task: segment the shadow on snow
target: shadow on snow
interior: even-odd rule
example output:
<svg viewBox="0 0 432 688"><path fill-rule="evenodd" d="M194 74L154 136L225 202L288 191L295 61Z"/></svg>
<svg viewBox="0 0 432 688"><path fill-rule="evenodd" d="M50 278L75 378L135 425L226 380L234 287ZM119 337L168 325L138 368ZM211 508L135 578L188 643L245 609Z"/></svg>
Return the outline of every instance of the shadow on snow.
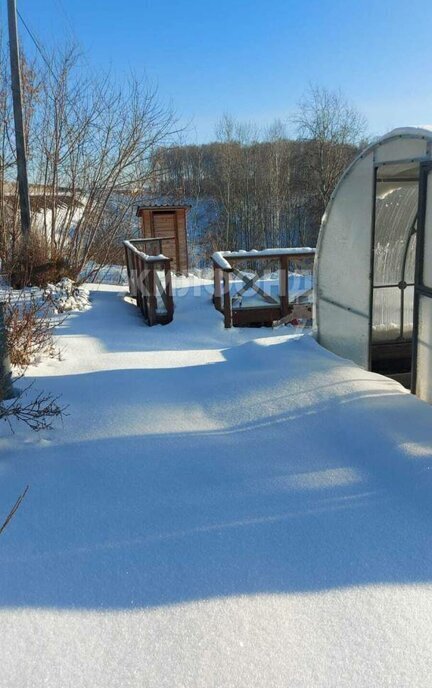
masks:
<svg viewBox="0 0 432 688"><path fill-rule="evenodd" d="M373 377L318 348L313 341L295 341L263 346L253 342L224 351L225 361L206 366L156 370L120 370L37 379L39 387L61 392L66 402L79 398L65 422L64 436L57 432L36 443L22 441L18 455L0 460L1 501L28 482L32 486L27 501L0 543L0 605L91 609L151 607L218 596L319 591L353 585L423 583L432 580L431 465L432 409L378 376ZM335 390L334 372L346 369Z"/></svg>

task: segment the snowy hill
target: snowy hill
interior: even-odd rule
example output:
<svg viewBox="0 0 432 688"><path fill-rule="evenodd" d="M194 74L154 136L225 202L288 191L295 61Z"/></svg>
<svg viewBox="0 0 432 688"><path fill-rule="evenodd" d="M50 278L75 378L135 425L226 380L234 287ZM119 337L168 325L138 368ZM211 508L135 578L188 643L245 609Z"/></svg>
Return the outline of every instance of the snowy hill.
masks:
<svg viewBox="0 0 432 688"><path fill-rule="evenodd" d="M35 436L19 429L13 437L3 427L0 500L3 510L28 482L31 491L0 541L1 685L23 687L252 688L429 687L432 668L429 633L432 604L432 481L432 409L389 379L365 371L319 347L309 335L299 336L289 329L223 329L222 318L210 304L210 282L177 278L175 284L176 313L172 325L147 328L122 287L91 285L93 309L71 316L57 333L64 360L48 360L28 372L37 387L61 396L70 409L62 428Z"/></svg>

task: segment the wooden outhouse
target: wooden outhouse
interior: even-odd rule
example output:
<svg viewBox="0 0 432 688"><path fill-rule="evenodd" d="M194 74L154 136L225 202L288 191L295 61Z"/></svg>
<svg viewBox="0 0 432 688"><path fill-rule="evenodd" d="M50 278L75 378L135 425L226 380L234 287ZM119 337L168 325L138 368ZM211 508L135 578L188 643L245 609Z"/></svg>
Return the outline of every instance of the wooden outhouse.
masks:
<svg viewBox="0 0 432 688"><path fill-rule="evenodd" d="M191 206L184 204L175 204L159 200L155 200L139 206L136 213L141 219L141 230L144 238L162 238L162 253L171 259L173 272L184 274L188 273L187 223L187 212Z"/></svg>

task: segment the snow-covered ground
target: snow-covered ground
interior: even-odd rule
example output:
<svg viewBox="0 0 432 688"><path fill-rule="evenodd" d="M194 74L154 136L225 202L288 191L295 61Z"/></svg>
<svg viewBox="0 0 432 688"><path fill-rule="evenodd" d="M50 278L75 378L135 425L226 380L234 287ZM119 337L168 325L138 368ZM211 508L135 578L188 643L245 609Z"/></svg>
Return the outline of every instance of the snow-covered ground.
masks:
<svg viewBox="0 0 432 688"><path fill-rule="evenodd" d="M432 671L430 646L432 603L432 410L391 380L364 371L320 348L309 335L298 336L288 329L223 329L222 316L210 305L210 287L195 278L194 289L184 295L186 280L177 281L175 322L148 328L122 287L91 285L93 309L71 315L58 333L64 360L48 360L28 372L36 387L60 395L70 408L63 427L36 436L18 428L14 437L2 428L0 470L0 506L4 513L27 483L31 488L19 512L0 539L0 686L23 688L136 688L247 688L430 687Z"/></svg>

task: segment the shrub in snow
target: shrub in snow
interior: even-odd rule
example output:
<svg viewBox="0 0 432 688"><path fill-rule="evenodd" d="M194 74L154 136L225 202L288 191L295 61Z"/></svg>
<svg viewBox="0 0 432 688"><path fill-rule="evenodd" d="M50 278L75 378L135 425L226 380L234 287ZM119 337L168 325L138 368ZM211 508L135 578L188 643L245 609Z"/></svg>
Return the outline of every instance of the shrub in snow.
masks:
<svg viewBox="0 0 432 688"><path fill-rule="evenodd" d="M52 308L50 303L40 298L36 298L34 294L26 291L18 293L11 292L6 299L4 306L4 318L8 351L13 365L24 368L34 361L39 354L46 353L54 356L53 331L55 324L51 316Z"/></svg>
<svg viewBox="0 0 432 688"><path fill-rule="evenodd" d="M83 287L76 285L71 279L64 277L56 284L48 284L42 293L46 300L50 300L54 307L57 313L62 313L77 310L81 311L90 307L89 291Z"/></svg>
<svg viewBox="0 0 432 688"><path fill-rule="evenodd" d="M19 367L24 368L34 361L42 354L53 356L57 353L54 345L53 334L54 327L59 324L59 318L54 316L74 311L81 311L90 307L89 293L84 287L79 287L71 280L65 277L56 284L48 284L44 291L37 288L25 289L18 291L9 291L4 297L5 301L4 314L8 348L12 364Z"/></svg>

